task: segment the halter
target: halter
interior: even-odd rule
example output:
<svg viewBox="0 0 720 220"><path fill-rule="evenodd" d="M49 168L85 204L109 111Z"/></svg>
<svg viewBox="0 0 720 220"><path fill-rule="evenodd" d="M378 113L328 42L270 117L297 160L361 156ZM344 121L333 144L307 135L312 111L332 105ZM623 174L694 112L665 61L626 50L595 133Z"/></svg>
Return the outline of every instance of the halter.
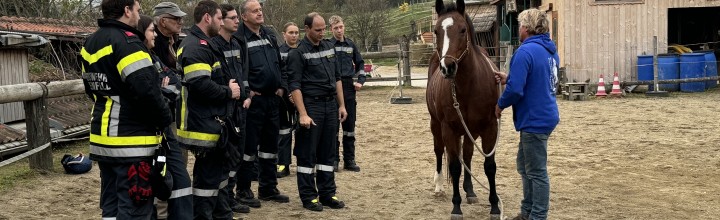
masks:
<svg viewBox="0 0 720 220"><path fill-rule="evenodd" d="M438 57L439 61L440 61L445 58L450 58L451 60L456 66L459 65L460 60L466 55L469 49L469 46L471 43L469 39L469 37L466 43L466 47L458 58L452 57L454 56L448 55L440 56L438 50L435 50L435 52Z"/></svg>
<svg viewBox="0 0 720 220"><path fill-rule="evenodd" d="M456 83L455 79L450 79L451 89L451 93L453 100L453 107L456 111L466 133L467 137L472 137L460 109L460 105L457 99L456 87ZM499 139L501 121L498 117L498 131L495 144L492 149L490 153L486 154L475 141L473 138L469 138L472 142L476 149L485 157L489 157L494 155ZM467 53L469 49L470 41L469 36L468 38L465 49L458 58L456 58L450 55L440 56L436 49L435 51L441 61L444 58L450 58L453 63L457 66L461 60ZM495 68L489 59L486 56L486 60L489 63L491 68L495 71ZM498 89L502 94L502 88L500 84L498 84ZM460 160L462 161L462 157Z"/></svg>

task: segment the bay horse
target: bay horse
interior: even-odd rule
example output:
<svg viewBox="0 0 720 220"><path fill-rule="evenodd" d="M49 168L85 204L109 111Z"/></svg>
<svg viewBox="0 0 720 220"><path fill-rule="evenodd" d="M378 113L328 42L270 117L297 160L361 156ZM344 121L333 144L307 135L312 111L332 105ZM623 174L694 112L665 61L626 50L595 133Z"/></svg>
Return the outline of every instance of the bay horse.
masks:
<svg viewBox="0 0 720 220"><path fill-rule="evenodd" d="M428 109L431 119L430 123L437 163L435 178L435 194L443 193L441 176L443 152L447 152L447 161L453 187L451 219L462 219L462 212L460 206L459 182L462 166L459 156L461 155L468 168L471 167L474 140L481 137L483 155L486 155L484 169L489 185L489 201L491 205L490 215L493 219L500 218L499 198L497 194L495 181L496 167L494 152L498 131L498 122L494 112L499 95L498 87L494 75L495 70L485 51L477 45L477 40L473 37L474 31L472 21L465 12L464 0L457 0L456 4L445 5L442 0L436 0L435 8L438 17L434 32L436 37L436 50L430 59L426 97ZM470 172L466 169L463 185L468 204L477 203L478 199L474 191ZM463 119L472 137L469 137L463 124ZM459 142L463 138L461 149Z"/></svg>

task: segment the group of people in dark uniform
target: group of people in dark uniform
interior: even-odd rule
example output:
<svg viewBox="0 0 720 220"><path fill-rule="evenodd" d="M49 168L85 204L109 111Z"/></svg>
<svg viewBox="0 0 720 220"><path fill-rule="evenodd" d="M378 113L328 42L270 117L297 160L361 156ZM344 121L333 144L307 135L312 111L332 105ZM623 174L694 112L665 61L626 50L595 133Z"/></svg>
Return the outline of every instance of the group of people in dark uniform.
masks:
<svg viewBox="0 0 720 220"><path fill-rule="evenodd" d="M280 44L273 30L265 26L262 5L256 0L247 0L237 7L208 0L198 2L192 14L193 25L181 43L178 37L186 13L173 3L163 2L153 8L153 17L141 15L138 0L102 0L103 19L98 20L99 30L87 39L82 50L82 69L86 92L95 102L91 121L90 156L99 163L101 174L101 206L103 219L232 219L233 212L249 213L251 208L260 208L263 200L287 204L291 199L277 188L278 179L290 175L291 153L296 156L297 185L303 208L321 212L325 206L336 210L346 205L336 194L335 175L340 160L338 131L342 123L342 138L344 170L359 172L360 168L355 161L355 145L356 93L365 83L364 63L355 44L344 36L343 19L334 15L328 20L334 37L330 40L325 39L326 21L319 13L309 13L304 20L305 38L299 39L299 26L290 22L283 27L284 44ZM155 199L148 178L157 157L158 146L166 146L167 174L172 176L171 193L167 198ZM187 151L194 155L195 161L191 179L187 170ZM257 196L251 188L251 182L258 179Z"/></svg>

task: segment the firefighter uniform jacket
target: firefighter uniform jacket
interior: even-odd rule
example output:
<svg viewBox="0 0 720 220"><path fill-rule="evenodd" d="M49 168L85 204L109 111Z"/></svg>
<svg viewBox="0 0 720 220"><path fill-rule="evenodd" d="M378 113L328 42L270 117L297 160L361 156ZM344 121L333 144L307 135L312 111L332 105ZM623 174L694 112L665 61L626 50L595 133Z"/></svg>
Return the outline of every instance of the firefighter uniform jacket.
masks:
<svg viewBox="0 0 720 220"><path fill-rule="evenodd" d="M280 46L279 50L282 62L287 62L287 56L289 55L289 51L295 48L291 48L288 44L284 44Z"/></svg>
<svg viewBox="0 0 720 220"><path fill-rule="evenodd" d="M303 97L327 97L336 95L336 82L341 80L339 69L337 67L335 51L334 47L330 41L326 40L322 40L319 45L315 46L305 37L299 44L295 50L291 50L288 56L287 67L290 78L289 88L291 92L297 89L301 90Z"/></svg>
<svg viewBox="0 0 720 220"><path fill-rule="evenodd" d="M290 51L295 49L296 48L291 48L288 44L284 44L279 47L279 49L281 60L281 70L283 73L288 79L287 80L289 84L289 76L287 68L287 58L289 54ZM290 91L286 92L289 93L289 92Z"/></svg>
<svg viewBox="0 0 720 220"><path fill-rule="evenodd" d="M364 61L361 56L360 52L353 41L346 37L343 41L338 41L337 39L333 38L330 40L335 48L338 61L338 66L340 69L342 79L349 79L357 76L359 84L364 84L366 80L366 75L364 71Z"/></svg>
<svg viewBox="0 0 720 220"><path fill-rule="evenodd" d="M99 29L87 39L81 50L83 81L86 93L94 100L90 129L90 156L92 160L107 162L117 162L124 163L135 162L146 159L152 156L161 140L159 131L170 124L172 120L170 111L160 92L159 81L149 53L143 43L145 36L136 29L114 19L99 19L98 23Z"/></svg>
<svg viewBox="0 0 720 220"><path fill-rule="evenodd" d="M278 88L284 88L287 92L287 76L280 71L280 54L278 50L277 40L271 29L264 27L260 27L260 36L249 30L242 22L237 31L233 34L242 44L247 46L248 68L247 72L248 76L249 86L251 90L265 94L274 94Z"/></svg>
<svg viewBox="0 0 720 220"><path fill-rule="evenodd" d="M231 37L229 42L225 40L222 36L217 36L212 38L213 42L223 54L223 59L221 59L221 63L222 69L227 76L231 76L236 79L237 79L237 83L241 85L241 101L248 97L249 88L248 77L245 71L243 64L247 62L246 59L246 54L244 48L240 44L236 38Z"/></svg>
<svg viewBox="0 0 720 220"><path fill-rule="evenodd" d="M181 98L177 113L178 119L178 125L177 135L180 146L193 151L207 151L215 148L221 133L221 122L230 116L233 104L232 92L228 86L231 76L226 76L221 69L222 53L202 31L196 24L190 29L189 33L182 43L178 51L178 62L182 69L183 75L183 85L181 91Z"/></svg>

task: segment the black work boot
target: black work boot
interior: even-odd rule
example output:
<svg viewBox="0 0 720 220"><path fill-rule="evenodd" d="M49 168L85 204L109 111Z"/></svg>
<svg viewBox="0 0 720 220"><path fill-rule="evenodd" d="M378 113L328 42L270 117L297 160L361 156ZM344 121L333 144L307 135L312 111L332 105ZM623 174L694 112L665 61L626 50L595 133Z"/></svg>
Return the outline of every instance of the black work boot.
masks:
<svg viewBox="0 0 720 220"><path fill-rule="evenodd" d="M275 189L273 190L265 193L261 192L260 191L258 197L262 200L269 201L273 201L281 203L288 203L289 201L289 197L280 193L279 190Z"/></svg>
<svg viewBox="0 0 720 220"><path fill-rule="evenodd" d="M360 168L356 163L354 160L346 160L348 161L344 161L344 169L347 170L355 172L360 172Z"/></svg>
<svg viewBox="0 0 720 220"><path fill-rule="evenodd" d="M253 208L260 208L261 206L261 202L257 199L255 198L253 192L249 189L247 189L237 193L236 198L236 199L238 203L246 205Z"/></svg>
<svg viewBox="0 0 720 220"><path fill-rule="evenodd" d="M232 207L232 211L236 213L250 213L250 207L241 203L237 203Z"/></svg>
<svg viewBox="0 0 720 220"><path fill-rule="evenodd" d="M309 210L318 212L323 211L323 205L319 203L318 199L313 199L312 201L308 202L304 202L303 205L304 208Z"/></svg>
<svg viewBox="0 0 720 220"><path fill-rule="evenodd" d="M327 206L333 209L340 209L345 207L345 206L344 202L339 200L337 197L333 196L333 197L323 199L322 198L320 202L323 206Z"/></svg>
<svg viewBox="0 0 720 220"><path fill-rule="evenodd" d="M289 166L283 165L277 165L276 177L279 178L280 178L284 177L289 176L290 172L289 170Z"/></svg>

